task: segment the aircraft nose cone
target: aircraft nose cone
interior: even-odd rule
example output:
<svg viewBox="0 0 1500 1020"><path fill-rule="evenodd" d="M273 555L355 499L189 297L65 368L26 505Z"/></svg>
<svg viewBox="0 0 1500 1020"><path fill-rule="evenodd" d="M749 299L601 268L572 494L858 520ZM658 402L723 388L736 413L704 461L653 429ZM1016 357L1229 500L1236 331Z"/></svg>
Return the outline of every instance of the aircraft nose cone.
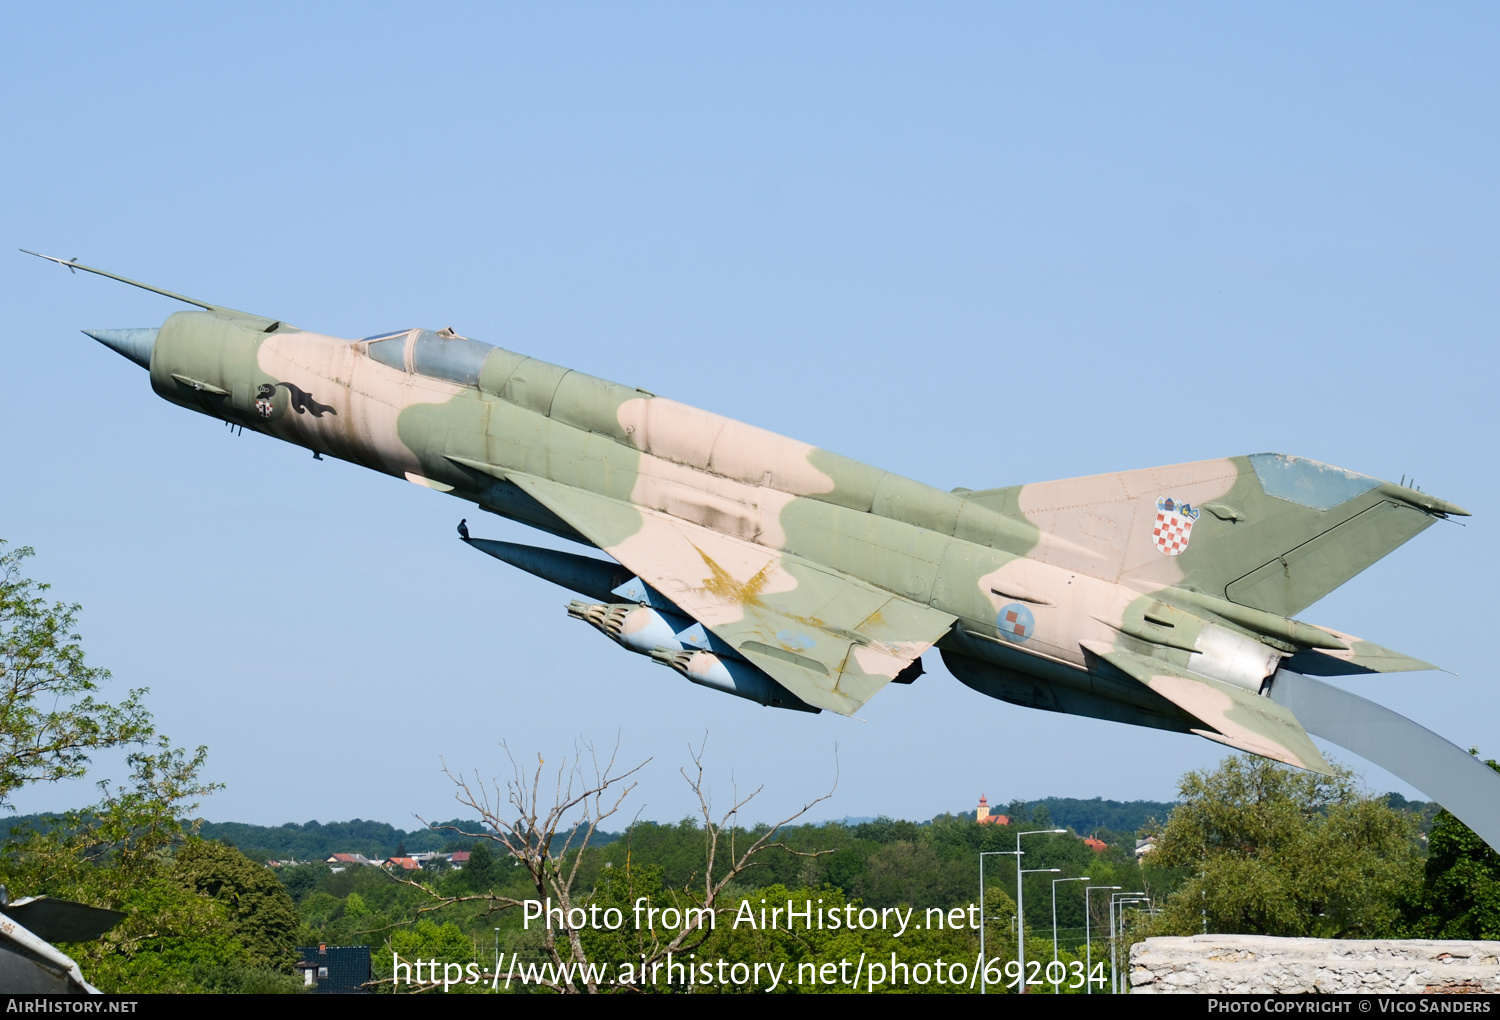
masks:
<svg viewBox="0 0 1500 1020"><path fill-rule="evenodd" d="M84 333L142 367L149 369L151 355L158 332L157 328L131 328L129 329L115 329L83 330Z"/></svg>

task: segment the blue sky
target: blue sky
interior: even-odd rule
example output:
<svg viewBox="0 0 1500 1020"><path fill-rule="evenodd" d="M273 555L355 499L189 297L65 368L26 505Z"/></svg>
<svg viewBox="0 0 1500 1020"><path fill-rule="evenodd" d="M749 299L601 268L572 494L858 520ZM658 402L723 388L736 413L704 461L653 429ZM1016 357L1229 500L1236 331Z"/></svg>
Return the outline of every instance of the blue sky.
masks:
<svg viewBox="0 0 1500 1020"><path fill-rule="evenodd" d="M986 487L1274 449L1418 484L1476 513L1429 531L1303 615L1454 670L1348 682L1460 743L1496 753L1500 705L1489 654L1497 562L1495 439L1497 21L1491 5L453 5L434 11L394 5L5 6L3 240L340 336L449 325L468 335L737 417L940 486ZM566 593L464 549L452 529L466 515L477 534L526 542L536 535L434 493L223 426L160 402L142 371L78 333L79 328L155 326L178 305L18 254L0 256L9 386L0 413L10 467L0 500L0 537L37 548L32 573L82 605L85 645L119 690L145 685L161 728L181 744L210 746L210 777L228 785L203 806L207 817L265 823L364 816L399 823L456 813L442 765L487 776L507 771L498 743L557 762L581 739L651 763L631 803L647 818L676 819L693 807L676 769L706 732L717 797L765 784L758 817L771 818L826 790L839 757L839 791L819 815L929 815L1016 796L1170 797L1183 770L1213 766L1222 749L1200 739L1030 711L983 698L949 677L934 653L918 683L882 693L855 721L775 712L696 688L565 616ZM93 792L81 785L24 793L22 811L83 803ZM1343 752L1376 789L1413 790Z"/></svg>

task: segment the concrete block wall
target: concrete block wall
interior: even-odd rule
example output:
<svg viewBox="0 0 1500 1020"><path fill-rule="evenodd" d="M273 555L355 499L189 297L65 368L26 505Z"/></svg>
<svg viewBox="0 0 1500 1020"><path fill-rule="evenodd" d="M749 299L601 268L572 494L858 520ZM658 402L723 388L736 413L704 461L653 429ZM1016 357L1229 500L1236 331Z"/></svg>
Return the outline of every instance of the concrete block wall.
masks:
<svg viewBox="0 0 1500 1020"><path fill-rule="evenodd" d="M1131 947L1129 967L1129 990L1133 993L1257 994L1408 993L1500 993L1500 941L1339 940L1236 935L1201 935L1197 936L1149 938Z"/></svg>

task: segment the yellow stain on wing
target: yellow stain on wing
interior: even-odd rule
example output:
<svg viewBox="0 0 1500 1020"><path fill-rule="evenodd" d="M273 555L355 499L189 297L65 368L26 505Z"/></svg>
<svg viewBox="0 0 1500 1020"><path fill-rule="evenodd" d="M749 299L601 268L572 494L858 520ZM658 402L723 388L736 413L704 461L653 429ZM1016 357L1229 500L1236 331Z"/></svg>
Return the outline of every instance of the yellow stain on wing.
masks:
<svg viewBox="0 0 1500 1020"><path fill-rule="evenodd" d="M703 579L703 588L711 595L724 602L756 605L760 604L760 593L769 581L774 562L768 562L753 576L745 582L741 582L715 562L715 560L694 543L694 548L710 571L713 576Z"/></svg>

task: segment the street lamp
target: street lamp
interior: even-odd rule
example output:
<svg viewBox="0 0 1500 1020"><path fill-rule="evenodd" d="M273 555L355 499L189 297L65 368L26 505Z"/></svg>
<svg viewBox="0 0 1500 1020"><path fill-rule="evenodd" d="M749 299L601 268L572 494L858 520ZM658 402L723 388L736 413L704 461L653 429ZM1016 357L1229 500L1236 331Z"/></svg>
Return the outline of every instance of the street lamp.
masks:
<svg viewBox="0 0 1500 1020"><path fill-rule="evenodd" d="M1086 882L1092 879L1089 875L1084 877L1059 879L1052 880L1052 909L1053 931L1053 962L1058 963L1058 950L1056 896L1056 885L1061 882L1082 881Z"/></svg>
<svg viewBox="0 0 1500 1020"><path fill-rule="evenodd" d="M1110 901L1110 952L1111 974L1111 994L1118 994L1117 958L1116 915L1117 908L1121 908L1121 915L1124 902L1140 902L1144 900L1149 903L1149 897L1147 893L1142 891L1112 893Z"/></svg>
<svg viewBox="0 0 1500 1020"><path fill-rule="evenodd" d="M1025 994L1027 989L1025 978L1024 955L1024 916L1019 913L1020 909L1018 906L1018 958L1021 968L1019 994ZM1057 868L1045 868L1043 869L1027 869L1020 872L1018 876L1018 886L1019 884L1019 875L1035 873L1058 873L1063 869Z"/></svg>
<svg viewBox="0 0 1500 1020"><path fill-rule="evenodd" d="M1024 994L1026 990L1024 944L1024 912L1022 878L1024 872L1021 867L1021 857L1023 853L1020 840L1022 836L1034 834L1064 834L1066 829L1052 829L1048 830L1031 830L1017 834L1016 862L1017 866L1017 894L1016 898L1018 921L1018 961L1020 969L1020 984L1017 992ZM1060 871L1060 869L1034 869L1038 871Z"/></svg>
<svg viewBox="0 0 1500 1020"><path fill-rule="evenodd" d="M1086 994L1091 994L1092 983L1091 978L1092 967L1091 954L1091 945L1089 892L1096 890L1118 890L1123 888L1119 886L1101 886L1097 887L1086 887L1085 891L1086 935Z"/></svg>
<svg viewBox="0 0 1500 1020"><path fill-rule="evenodd" d="M1117 921L1119 938L1123 938L1125 918L1123 909L1125 905L1144 903L1149 913L1154 915L1155 911L1154 905L1150 897L1142 895L1141 896L1121 898L1118 902L1118 914ZM1126 977L1122 974L1118 979L1120 993L1126 991ZM1120 962L1128 963L1128 958Z"/></svg>

